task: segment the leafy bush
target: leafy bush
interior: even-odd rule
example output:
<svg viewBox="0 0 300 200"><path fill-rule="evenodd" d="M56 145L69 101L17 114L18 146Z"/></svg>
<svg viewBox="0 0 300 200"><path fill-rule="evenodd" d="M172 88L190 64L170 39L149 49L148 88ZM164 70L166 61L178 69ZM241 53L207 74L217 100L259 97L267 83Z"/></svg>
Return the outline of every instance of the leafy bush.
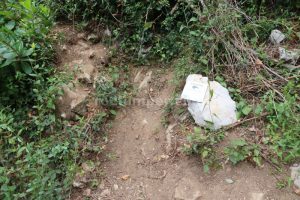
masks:
<svg viewBox="0 0 300 200"><path fill-rule="evenodd" d="M203 163L205 172L208 172L210 168L218 165L217 161L217 157L216 152L214 148L216 144L223 140L224 136L225 135L221 132L216 132L206 131L201 129L195 126L194 131L194 132L188 135L187 139L188 143L184 146L184 151L189 154L194 154L199 155Z"/></svg>
<svg viewBox="0 0 300 200"><path fill-rule="evenodd" d="M0 80L0 98L2 105L12 105L16 106L33 100L35 98L33 93L29 92L27 88L31 88L36 80L51 72L51 68L46 67L53 54L51 44L47 35L52 24L50 12L48 8L41 4L38 5L30 0L23 0L19 2L13 1L5 1L1 3L0 8ZM17 98L20 96L26 96L26 98ZM10 101L15 98L14 102Z"/></svg>
<svg viewBox="0 0 300 200"><path fill-rule="evenodd" d="M31 0L16 1L12 0L5 0L0 3L0 156L1 160L0 169L0 199L63 199L69 190L78 154L78 142L83 136L80 126L68 127L55 117L55 100L60 93L61 79L52 75L53 69L50 64L53 58L52 41L48 35L52 24L52 18L48 7Z"/></svg>
<svg viewBox="0 0 300 200"><path fill-rule="evenodd" d="M258 165L259 167L262 163L262 159L260 155L260 150L258 146L256 145L250 145L243 139L237 139L232 141L231 140L230 146L226 147L224 151L225 153L228 157L230 161L234 164L236 164L242 161L247 160L252 161Z"/></svg>
<svg viewBox="0 0 300 200"><path fill-rule="evenodd" d="M285 99L282 103L275 100L275 94L272 92L267 93L264 95L262 104L260 105L261 109L261 112L268 112L267 120L269 123L267 127L267 136L265 142L272 145L273 150L280 159L286 162L291 162L300 158L300 120L300 107L298 102L299 98L297 91L299 91L299 84L291 81L285 86L283 96L284 94Z"/></svg>

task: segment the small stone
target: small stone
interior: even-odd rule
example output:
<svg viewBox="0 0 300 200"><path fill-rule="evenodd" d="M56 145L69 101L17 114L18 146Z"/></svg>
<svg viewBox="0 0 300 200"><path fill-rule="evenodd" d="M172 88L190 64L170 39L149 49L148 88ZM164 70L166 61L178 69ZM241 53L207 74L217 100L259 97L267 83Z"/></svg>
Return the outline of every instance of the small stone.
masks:
<svg viewBox="0 0 300 200"><path fill-rule="evenodd" d="M170 157L167 155L161 155L161 158L164 159L168 159Z"/></svg>
<svg viewBox="0 0 300 200"><path fill-rule="evenodd" d="M108 37L111 37L112 36L111 32L108 28L104 31L104 35Z"/></svg>
<svg viewBox="0 0 300 200"><path fill-rule="evenodd" d="M119 189L118 185L116 184L114 184L113 187L115 191Z"/></svg>
<svg viewBox="0 0 300 200"><path fill-rule="evenodd" d="M252 193L251 195L251 199L249 200L263 200L264 198L264 194L262 193Z"/></svg>
<svg viewBox="0 0 300 200"><path fill-rule="evenodd" d="M151 81L152 75L152 71L148 71L150 72L147 72L143 80L140 84L138 88L140 90L144 89L144 88L148 87L149 82Z"/></svg>
<svg viewBox="0 0 300 200"><path fill-rule="evenodd" d="M135 138L137 141L140 137L140 135L137 135Z"/></svg>
<svg viewBox="0 0 300 200"><path fill-rule="evenodd" d="M100 195L101 197L105 197L109 196L111 192L110 191L109 189L106 189L102 191Z"/></svg>
<svg viewBox="0 0 300 200"><path fill-rule="evenodd" d="M177 184L179 185L175 188L174 199L177 200L200 200L202 196L200 191L204 189L195 178L184 178Z"/></svg>
<svg viewBox="0 0 300 200"><path fill-rule="evenodd" d="M63 45L62 48L63 51L67 51L67 49L66 45Z"/></svg>
<svg viewBox="0 0 300 200"><path fill-rule="evenodd" d="M89 54L89 58L91 59L95 57L95 52L94 51Z"/></svg>
<svg viewBox="0 0 300 200"><path fill-rule="evenodd" d="M294 184L299 190L300 188L300 166L295 166L297 167L293 167L289 168L291 169L291 178L294 182Z"/></svg>
<svg viewBox="0 0 300 200"><path fill-rule="evenodd" d="M91 33L93 34L89 34L87 38L88 40L94 43L98 43L100 40L99 36L96 36L98 35Z"/></svg>
<svg viewBox="0 0 300 200"><path fill-rule="evenodd" d="M73 187L78 188L83 188L84 184L81 182L73 181L73 185L72 183Z"/></svg>
<svg viewBox="0 0 300 200"><path fill-rule="evenodd" d="M142 122L143 125L147 125L148 123L148 122L145 118Z"/></svg>
<svg viewBox="0 0 300 200"><path fill-rule="evenodd" d="M300 50L296 49L292 50L286 50L285 48L279 47L279 59L286 61L284 62L289 62L293 64L296 64L298 60L300 57Z"/></svg>
<svg viewBox="0 0 300 200"><path fill-rule="evenodd" d="M285 38L285 36L281 31L277 30L274 30L271 32L270 39L273 44L280 44Z"/></svg>
<svg viewBox="0 0 300 200"><path fill-rule="evenodd" d="M129 179L130 177L130 175L125 175L120 178L125 181Z"/></svg>
<svg viewBox="0 0 300 200"><path fill-rule="evenodd" d="M150 88L150 92L153 92L154 91L153 88Z"/></svg>
<svg viewBox="0 0 300 200"><path fill-rule="evenodd" d="M85 191L84 189L83 195L88 197L91 196L91 189L86 189Z"/></svg>
<svg viewBox="0 0 300 200"><path fill-rule="evenodd" d="M226 183L231 184L233 184L235 182L231 179L227 178L226 180L225 178Z"/></svg>
<svg viewBox="0 0 300 200"><path fill-rule="evenodd" d="M142 70L138 71L134 79L134 83L136 83L140 81L142 72L144 70L140 69Z"/></svg>
<svg viewBox="0 0 300 200"><path fill-rule="evenodd" d="M85 39L85 33L78 33L77 36L78 39Z"/></svg>
<svg viewBox="0 0 300 200"><path fill-rule="evenodd" d="M100 186L99 184L99 189L102 190L104 190L105 186L103 182L101 182Z"/></svg>

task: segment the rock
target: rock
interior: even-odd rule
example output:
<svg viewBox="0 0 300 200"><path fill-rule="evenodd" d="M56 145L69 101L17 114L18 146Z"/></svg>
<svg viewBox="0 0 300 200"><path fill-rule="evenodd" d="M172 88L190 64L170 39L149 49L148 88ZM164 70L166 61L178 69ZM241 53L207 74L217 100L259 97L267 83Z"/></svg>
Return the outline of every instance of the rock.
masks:
<svg viewBox="0 0 300 200"><path fill-rule="evenodd" d="M114 184L113 187L115 191L118 190L119 186L116 184Z"/></svg>
<svg viewBox="0 0 300 200"><path fill-rule="evenodd" d="M74 69L78 81L84 84L92 84L94 80L93 80L96 69L96 67L90 63L84 63L84 61L82 60L73 60L69 65L75 69L75 71Z"/></svg>
<svg viewBox="0 0 300 200"><path fill-rule="evenodd" d="M196 184L194 180L191 180L187 178L183 178L179 183L175 190L174 199L177 200L200 200L201 198L201 194L200 189L202 188L199 188L197 182Z"/></svg>
<svg viewBox="0 0 300 200"><path fill-rule="evenodd" d="M102 197L108 197L110 194L111 193L109 189L106 189L102 191L100 195Z"/></svg>
<svg viewBox="0 0 300 200"><path fill-rule="evenodd" d="M145 58L145 56L149 53L152 48L152 46L151 46L147 48L140 48L138 53L138 57L141 58Z"/></svg>
<svg viewBox="0 0 300 200"><path fill-rule="evenodd" d="M93 33L89 34L87 38L89 42L90 41L93 43L98 43L100 41L100 37L97 35Z"/></svg>
<svg viewBox="0 0 300 200"><path fill-rule="evenodd" d="M78 188L83 188L84 186L85 185L81 182L73 181L73 185L72 183L73 187Z"/></svg>
<svg viewBox="0 0 300 200"><path fill-rule="evenodd" d="M86 84L92 84L94 80L95 67L93 65L89 64L84 64L79 67L80 72L79 73L77 76L79 82Z"/></svg>
<svg viewBox="0 0 300 200"><path fill-rule="evenodd" d="M83 116L87 111L87 104L88 92L83 90L84 89L75 89L74 91L70 89L66 84L62 88L64 94L56 101L56 107L58 115L66 119L72 119L76 116L74 115L77 114Z"/></svg>
<svg viewBox="0 0 300 200"><path fill-rule="evenodd" d="M276 45L276 44L280 44L285 38L285 36L281 31L277 30L273 30L271 33L270 38L271 42Z"/></svg>
<svg viewBox="0 0 300 200"><path fill-rule="evenodd" d="M63 52L67 51L67 46L65 45L62 46L62 51L65 51Z"/></svg>
<svg viewBox="0 0 300 200"><path fill-rule="evenodd" d="M85 33L78 33L77 36L78 39L85 39Z"/></svg>
<svg viewBox="0 0 300 200"><path fill-rule="evenodd" d="M291 178L294 182L294 185L298 188L300 189L300 165L296 166L297 165L292 165L294 166L290 167L291 171Z"/></svg>
<svg viewBox="0 0 300 200"><path fill-rule="evenodd" d="M231 179L227 178L226 180L225 178L226 183L231 184L233 184L235 182Z"/></svg>
<svg viewBox="0 0 300 200"><path fill-rule="evenodd" d="M107 37L111 37L112 36L111 32L107 27L105 31L104 30L104 35Z"/></svg>
<svg viewBox="0 0 300 200"><path fill-rule="evenodd" d="M75 176L75 177L72 184L74 186L72 187L79 188L83 188L88 181L87 180L85 175L80 173L77 173Z"/></svg>
<svg viewBox="0 0 300 200"><path fill-rule="evenodd" d="M138 71L135 77L133 82L136 83L140 81L141 77L141 76L143 69L142 69Z"/></svg>
<svg viewBox="0 0 300 200"><path fill-rule="evenodd" d="M104 182L101 182L99 186L100 191L101 190L104 190L105 186Z"/></svg>
<svg viewBox="0 0 300 200"><path fill-rule="evenodd" d="M91 195L91 189L86 189L85 191L84 189L83 195L87 197L90 197Z"/></svg>
<svg viewBox="0 0 300 200"><path fill-rule="evenodd" d="M264 193L252 193L251 195L251 199L249 200L263 200L264 198Z"/></svg>
<svg viewBox="0 0 300 200"><path fill-rule="evenodd" d="M95 57L95 52L93 51L92 50L89 54L89 58L91 59Z"/></svg>
<svg viewBox="0 0 300 200"><path fill-rule="evenodd" d="M166 150L169 154L172 150L172 136L173 130L177 124L178 123L172 123L174 124L170 124L167 129L166 132Z"/></svg>
<svg viewBox="0 0 300 200"><path fill-rule="evenodd" d="M151 80L152 75L152 71L148 71L145 76L143 80L140 84L138 88L140 90L141 90L148 87L148 85Z"/></svg>
<svg viewBox="0 0 300 200"><path fill-rule="evenodd" d="M236 112L236 104L231 98L227 89L222 86L222 85L215 81L208 81L208 78L197 74L193 74L188 76L186 83L193 85L187 90L191 90L187 93L192 94L193 100L187 100L188 104L188 109L195 121L198 125L214 129L218 129L225 126L235 123L237 121ZM183 93L183 95L186 89L185 86ZM207 87L207 89L204 88Z"/></svg>
<svg viewBox="0 0 300 200"><path fill-rule="evenodd" d="M279 47L279 59L295 64L296 64L300 56L300 50L286 50L285 48Z"/></svg>

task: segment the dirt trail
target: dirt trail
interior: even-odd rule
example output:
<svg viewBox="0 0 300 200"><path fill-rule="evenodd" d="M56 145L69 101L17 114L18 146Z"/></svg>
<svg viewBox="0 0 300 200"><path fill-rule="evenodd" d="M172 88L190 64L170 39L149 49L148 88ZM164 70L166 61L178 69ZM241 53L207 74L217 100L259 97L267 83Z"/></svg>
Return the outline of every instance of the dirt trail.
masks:
<svg viewBox="0 0 300 200"><path fill-rule="evenodd" d="M166 152L166 130L162 125L161 121L163 112L163 105L154 104L153 102L166 102L171 95L173 90L171 82L172 73L168 72L163 74L156 73L156 69L152 69L154 75L152 76L150 86L146 86L146 90L141 90L137 95L138 98L146 99L152 105L130 105L118 114L113 123L113 126L109 134L110 140L107 151L115 154L115 159L111 159L103 164L105 177L100 189L92 196L96 199L124 199L133 200L137 199L154 200L164 200L179 199L190 200L205 199L210 200L231 199L235 200L240 199L251 200L274 199L297 199L297 196L287 190L280 190L276 189L277 180L271 174L272 169L266 164L262 169L255 168L246 163L242 164L237 167L227 166L223 169L209 174L205 174L198 159L185 156L186 155L180 153L175 156ZM149 90L159 91L152 97L147 94ZM226 178L235 181L231 183L226 182ZM157 87L157 82L163 80L161 84ZM143 75L146 76L144 71Z"/></svg>
<svg viewBox="0 0 300 200"><path fill-rule="evenodd" d="M171 96L174 88L170 82L172 78L172 72L158 68L140 68L132 73L133 80L137 93L132 104L119 111L108 134L109 141L106 145L106 149L99 161L102 163L97 171L103 171L103 175L94 177L100 184L96 189L90 190L89 195L84 194L87 188L74 189L70 199L93 199L98 200L102 199L115 200L170 200L174 199L191 200L245 200L261 200L266 199L290 200L299 198L289 189L276 190L277 179L271 173L273 169L266 164L261 170L243 162L235 168L227 164L223 169L207 174L203 173L202 165L197 157L189 157L179 152L180 145L175 142L187 137L179 133L171 133L171 137L167 137L165 128L161 123L164 105ZM68 27L60 27L61 32L66 33L68 43L61 56L62 61L61 66L73 66L81 63L83 67L93 65L101 70L105 64L103 57L105 48L100 45L94 45L82 39ZM233 137L235 133L230 133L228 138ZM226 179L233 180L230 184ZM96 75L92 72L91 77Z"/></svg>

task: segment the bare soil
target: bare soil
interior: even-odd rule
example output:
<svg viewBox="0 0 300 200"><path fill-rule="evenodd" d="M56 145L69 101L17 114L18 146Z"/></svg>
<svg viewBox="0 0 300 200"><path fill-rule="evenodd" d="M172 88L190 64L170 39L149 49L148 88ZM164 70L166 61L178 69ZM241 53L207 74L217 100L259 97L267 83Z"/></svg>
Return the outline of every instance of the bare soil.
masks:
<svg viewBox="0 0 300 200"><path fill-rule="evenodd" d="M119 113L113 124L109 134L110 140L108 147L107 152L112 152L116 155L116 159L108 160L102 165L104 171L103 188L96 190L92 196L95 199L134 199L165 200L178 199L229 200L227 199L240 200L244 199L259 200L268 199L289 200L299 198L289 189L276 189L277 179L271 174L273 169L266 163L263 168L256 168L246 162L234 167L228 163L224 168L208 174L204 173L199 158L186 156L182 153L169 153L166 149L167 145L166 136L166 128L162 125L161 121L163 113L163 105L158 105L154 104L151 106L145 106L133 105L129 106ZM173 89L172 83L170 83L172 72L167 72L161 76L166 79L166 83L152 99L156 102L166 102L171 96ZM176 136L178 140L184 136L174 134L172 137L174 143ZM149 100L149 95L142 92L139 95ZM105 197L102 192L107 189L111 192ZM158 78L154 76L152 80L153 83L157 82ZM226 179L234 180L232 184L226 182ZM175 193L179 194L180 192L185 194L180 196L176 197ZM173 148L176 148L176 144L172 144ZM155 85L152 89L156 91ZM181 147L177 147L176 152Z"/></svg>
<svg viewBox="0 0 300 200"><path fill-rule="evenodd" d="M170 69L164 70L157 68L148 69L144 67L133 71L132 77L136 90L135 100L125 108L119 111L116 117L112 122L112 127L108 133L108 141L104 153L98 158L101 164L97 170L102 172L102 176L95 176L99 183L96 189L88 188L74 189L70 199L92 199L98 200L102 199L113 200L170 200L174 199L193 200L260 200L290 200L299 198L290 188L276 189L277 178L272 174L273 169L266 162L262 168L255 167L248 163L244 163L234 166L227 164L220 169L207 174L203 172L202 165L197 157L188 156L180 152L180 141L185 139L186 135L180 132L171 132L170 138L167 137L166 130L162 123L163 107L171 96L174 88L171 82L173 75ZM71 63L77 60L83 60L83 62L91 62L89 50L97 51L96 47L86 42L79 42L75 39L69 38L70 43L67 47L66 55L62 56L64 59L63 63ZM144 78L152 70L150 82L143 85L142 89L138 89ZM233 137L238 132L231 132L228 138ZM233 180L230 184L228 179ZM69 31L69 27L64 30Z"/></svg>

